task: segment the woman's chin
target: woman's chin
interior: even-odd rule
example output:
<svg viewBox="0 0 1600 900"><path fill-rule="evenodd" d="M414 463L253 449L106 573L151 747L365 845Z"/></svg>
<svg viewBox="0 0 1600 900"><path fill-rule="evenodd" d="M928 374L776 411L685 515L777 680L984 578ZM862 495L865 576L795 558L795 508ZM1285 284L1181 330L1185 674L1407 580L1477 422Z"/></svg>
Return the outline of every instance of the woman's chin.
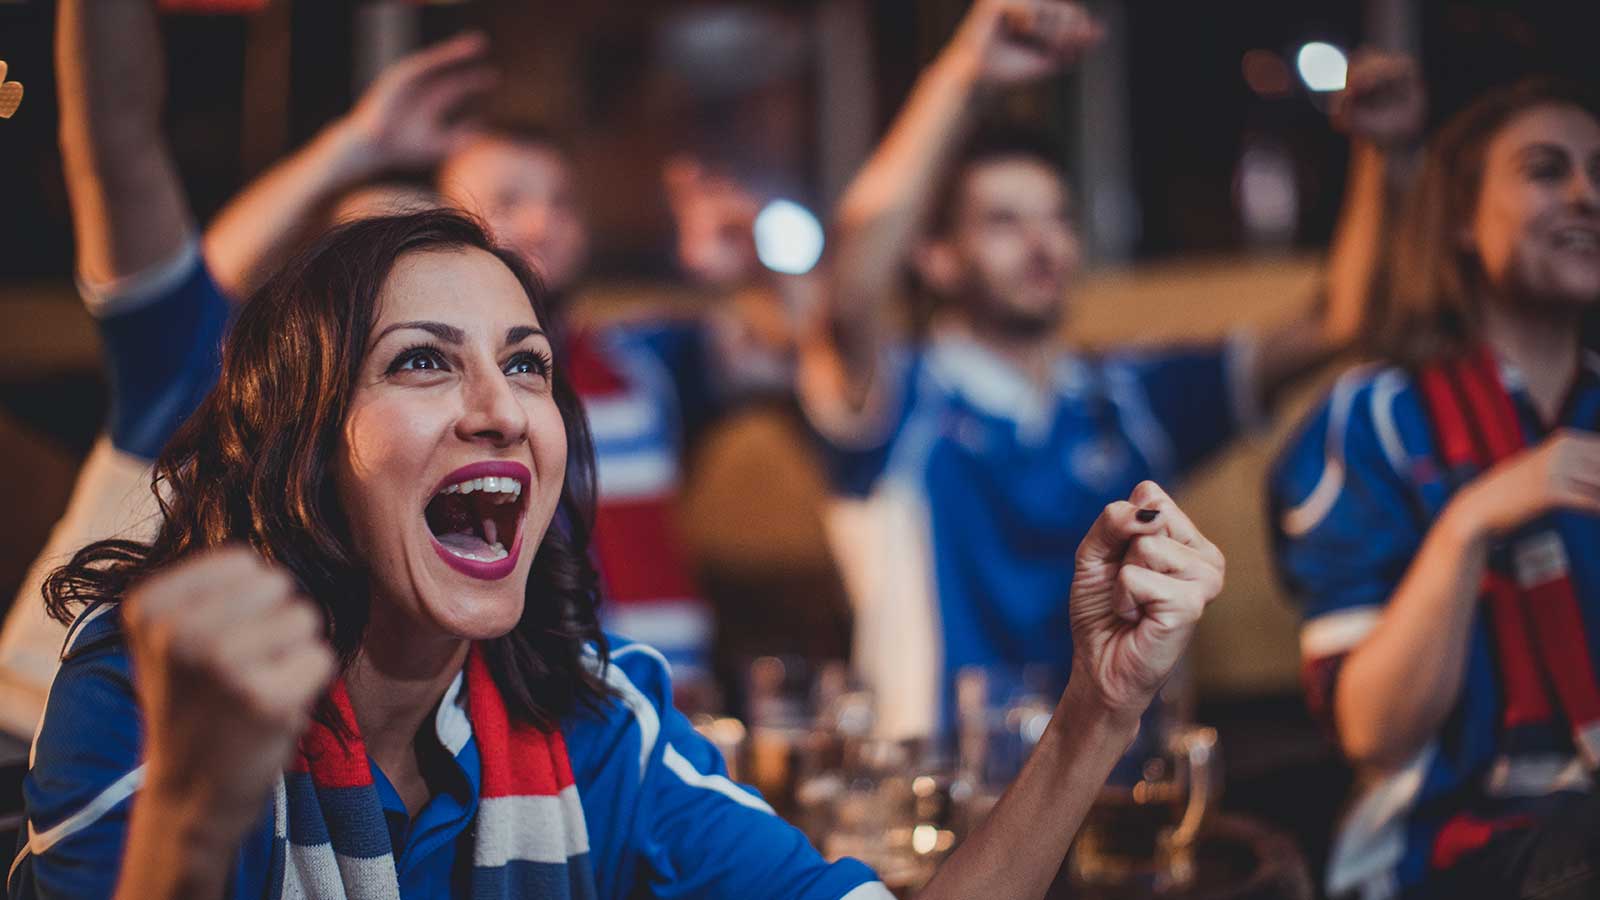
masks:
<svg viewBox="0 0 1600 900"><path fill-rule="evenodd" d="M513 597L503 595L497 596L489 592L476 591L460 593L437 604L423 600L424 611L437 627L446 633L465 640L476 641L490 640L504 636L515 628L522 616L524 599L520 593Z"/></svg>

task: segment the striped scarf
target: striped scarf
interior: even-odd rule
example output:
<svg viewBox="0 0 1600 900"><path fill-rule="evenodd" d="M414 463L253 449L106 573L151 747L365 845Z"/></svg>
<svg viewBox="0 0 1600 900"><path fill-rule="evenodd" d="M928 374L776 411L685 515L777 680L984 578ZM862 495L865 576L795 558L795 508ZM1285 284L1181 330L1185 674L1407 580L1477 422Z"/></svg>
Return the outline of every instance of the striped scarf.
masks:
<svg viewBox="0 0 1600 900"><path fill-rule="evenodd" d="M1600 679L1586 639L1587 630L1570 573L1565 545L1554 528L1536 527L1521 531L1492 553L1482 590L1498 662L1502 695L1501 736L1496 770L1503 775L1528 768L1523 762L1541 753L1549 759L1551 734L1565 727L1580 767L1591 772L1600 767ZM1460 484L1524 449L1524 431L1509 392L1502 384L1497 363L1487 347L1469 355L1430 366L1421 373L1420 384L1448 476ZM1531 824L1527 815L1485 816L1462 814L1445 823L1434 844L1433 867L1446 868L1499 833Z"/></svg>
<svg viewBox="0 0 1600 900"><path fill-rule="evenodd" d="M597 895L588 859L588 834L562 735L511 721L477 644L470 651L464 674L441 701L440 736L453 756L474 738L481 758L482 787L472 838L471 897L525 900L589 900ZM399 900L400 893L389 831L343 679L330 689L331 704L349 738L342 740L325 724L317 721L301 740L297 756L277 788L274 800L274 858L269 878L269 897L291 900ZM464 716L451 716L464 680L468 708Z"/></svg>

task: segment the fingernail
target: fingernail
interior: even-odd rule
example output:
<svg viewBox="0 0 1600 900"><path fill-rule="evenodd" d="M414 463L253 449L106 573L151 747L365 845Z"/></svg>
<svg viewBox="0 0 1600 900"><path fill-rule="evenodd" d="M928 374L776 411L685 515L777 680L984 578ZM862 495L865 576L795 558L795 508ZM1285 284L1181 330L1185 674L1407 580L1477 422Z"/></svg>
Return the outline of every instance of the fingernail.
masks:
<svg viewBox="0 0 1600 900"><path fill-rule="evenodd" d="M1158 517L1160 510L1153 508L1145 508L1137 511L1136 516L1137 520L1143 523L1148 523L1152 522Z"/></svg>

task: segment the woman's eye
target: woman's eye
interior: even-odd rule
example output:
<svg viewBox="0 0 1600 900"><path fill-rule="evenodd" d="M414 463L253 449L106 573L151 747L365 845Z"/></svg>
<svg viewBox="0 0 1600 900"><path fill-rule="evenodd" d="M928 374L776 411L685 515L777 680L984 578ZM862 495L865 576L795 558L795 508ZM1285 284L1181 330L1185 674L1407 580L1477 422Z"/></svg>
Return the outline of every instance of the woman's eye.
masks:
<svg viewBox="0 0 1600 900"><path fill-rule="evenodd" d="M532 374L542 376L548 376L550 369L550 361L544 355L529 351L516 354L507 362L505 370L507 374Z"/></svg>
<svg viewBox="0 0 1600 900"><path fill-rule="evenodd" d="M431 348L412 348L403 352L396 358L389 370L391 374L402 371L442 371L448 368L441 354Z"/></svg>
<svg viewBox="0 0 1600 900"><path fill-rule="evenodd" d="M1563 163L1556 161L1539 161L1529 166L1528 171L1530 177L1537 181L1546 181L1555 180L1565 177L1567 168Z"/></svg>

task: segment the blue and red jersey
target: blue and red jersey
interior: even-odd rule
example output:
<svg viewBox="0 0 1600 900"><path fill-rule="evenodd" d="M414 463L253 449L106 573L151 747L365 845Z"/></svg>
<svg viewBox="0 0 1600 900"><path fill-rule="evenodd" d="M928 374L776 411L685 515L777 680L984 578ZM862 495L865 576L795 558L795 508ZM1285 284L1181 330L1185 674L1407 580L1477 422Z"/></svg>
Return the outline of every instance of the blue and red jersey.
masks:
<svg viewBox="0 0 1600 900"><path fill-rule="evenodd" d="M1277 564L1290 591L1302 608L1301 651L1308 702L1313 712L1333 728L1333 700L1343 659L1371 633L1431 527L1456 491L1474 474L1447 457L1429 395L1411 371L1373 366L1345 374L1283 452L1269 479ZM1508 684L1504 634L1498 635L1487 604L1481 604L1471 633L1461 694L1443 725L1418 755L1397 772L1368 773L1363 792L1345 818L1329 861L1329 893L1359 890L1372 897L1398 894L1425 884L1431 871L1448 867L1501 831L1532 823L1564 794L1593 788L1588 768L1578 755L1571 728L1557 717L1544 721L1507 717ZM1491 561L1508 556L1513 545L1530 535L1549 535L1564 561L1576 601L1576 624L1562 637L1588 656L1600 649L1600 518L1561 510L1529 523L1491 550ZM1556 427L1600 430L1600 356L1588 350ZM1510 399L1506 420L1524 445L1533 446L1549 435L1510 365L1490 362Z"/></svg>

